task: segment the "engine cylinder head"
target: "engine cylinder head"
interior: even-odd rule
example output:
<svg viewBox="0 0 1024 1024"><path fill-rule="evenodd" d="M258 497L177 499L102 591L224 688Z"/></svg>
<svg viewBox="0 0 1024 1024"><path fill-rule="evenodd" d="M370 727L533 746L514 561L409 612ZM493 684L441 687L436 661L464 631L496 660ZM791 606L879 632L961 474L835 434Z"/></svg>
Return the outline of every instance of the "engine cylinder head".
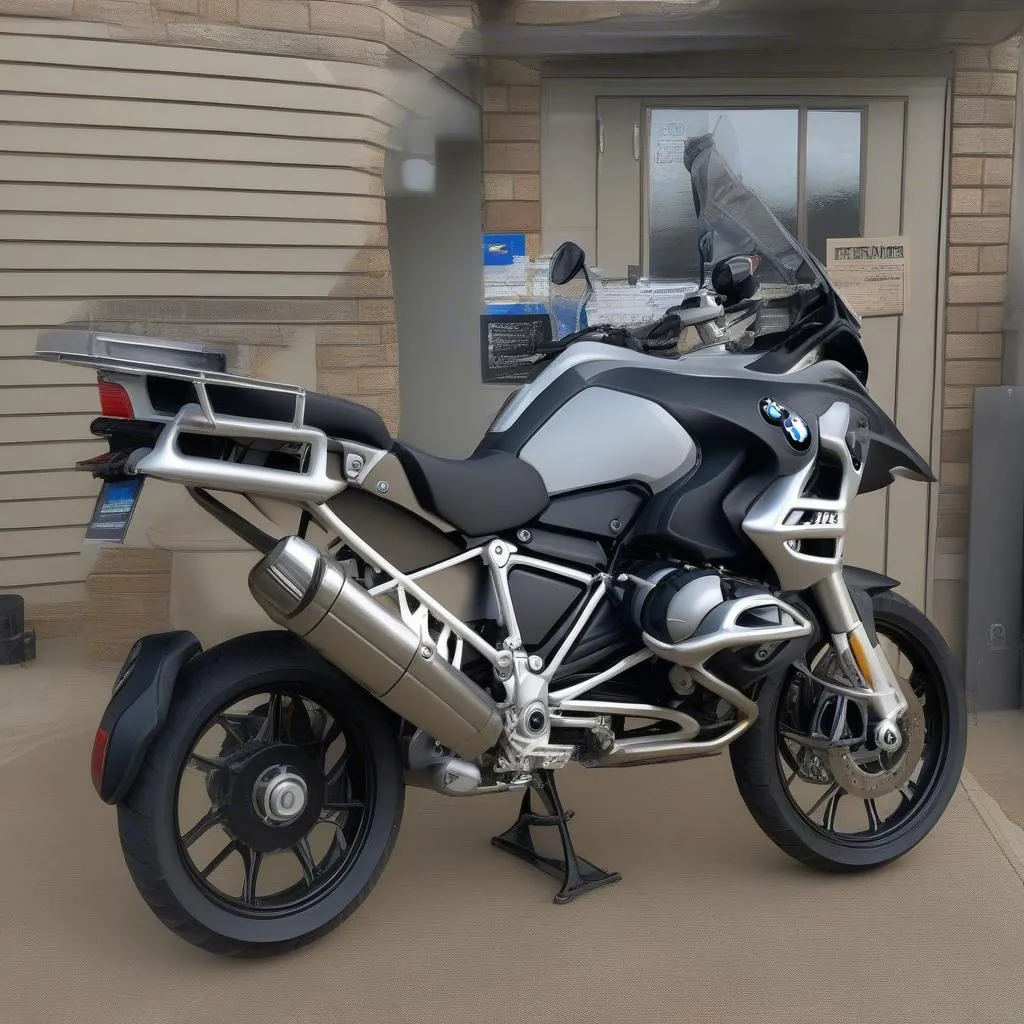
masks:
<svg viewBox="0 0 1024 1024"><path fill-rule="evenodd" d="M692 637L708 614L725 600L721 575L711 570L692 570L680 569L660 577L641 605L636 625L644 632L664 643L676 644Z"/></svg>

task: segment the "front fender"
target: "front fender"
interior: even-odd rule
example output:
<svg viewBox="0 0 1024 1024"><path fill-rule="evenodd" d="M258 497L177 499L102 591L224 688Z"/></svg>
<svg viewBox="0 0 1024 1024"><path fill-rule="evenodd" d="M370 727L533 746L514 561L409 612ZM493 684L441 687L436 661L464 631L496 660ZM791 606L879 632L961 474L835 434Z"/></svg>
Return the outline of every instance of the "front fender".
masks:
<svg viewBox="0 0 1024 1024"><path fill-rule="evenodd" d="M202 650L199 640L190 632L181 630L149 635L141 638L132 649L118 675L111 698L104 712L94 740L91 767L93 785L102 800L109 804L117 804L132 786L149 746L165 722L176 682L183 667Z"/></svg>
<svg viewBox="0 0 1024 1024"><path fill-rule="evenodd" d="M845 566L843 572L845 581L849 590L858 614L867 631L872 643L878 643L875 631L872 596L876 594L892 590L899 586L899 581L867 569L853 566Z"/></svg>

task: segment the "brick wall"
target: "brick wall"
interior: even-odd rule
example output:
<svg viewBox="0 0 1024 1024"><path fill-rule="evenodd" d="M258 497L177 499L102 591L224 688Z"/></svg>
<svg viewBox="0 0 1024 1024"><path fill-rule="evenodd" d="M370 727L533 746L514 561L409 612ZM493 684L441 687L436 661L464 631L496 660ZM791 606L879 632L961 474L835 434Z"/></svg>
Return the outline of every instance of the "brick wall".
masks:
<svg viewBox="0 0 1024 1024"><path fill-rule="evenodd" d="M539 256L541 219L540 148L540 77L538 71L521 63L500 59L485 59L483 95L484 141L484 225L487 232L526 232L528 257Z"/></svg>
<svg viewBox="0 0 1024 1024"><path fill-rule="evenodd" d="M1002 383L1003 334L1013 169L1015 99L1018 85L1019 40L993 48L963 46L958 52L953 88L951 185L949 195L949 239L944 350L944 383L937 544L937 578L935 586L935 618L956 650L962 649L965 601L973 389Z"/></svg>

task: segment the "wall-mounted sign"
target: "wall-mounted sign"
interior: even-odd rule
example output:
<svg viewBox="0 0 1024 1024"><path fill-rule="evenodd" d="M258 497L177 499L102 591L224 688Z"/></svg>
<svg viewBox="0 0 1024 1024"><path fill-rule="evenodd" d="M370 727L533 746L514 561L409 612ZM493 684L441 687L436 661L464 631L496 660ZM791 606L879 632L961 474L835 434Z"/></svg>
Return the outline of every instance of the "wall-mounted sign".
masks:
<svg viewBox="0 0 1024 1024"><path fill-rule="evenodd" d="M481 319L481 358L483 382L491 384L519 384L525 382L533 371L538 346L551 341L552 335L551 321L544 304L517 303L504 305L488 305Z"/></svg>
<svg viewBox="0 0 1024 1024"><path fill-rule="evenodd" d="M503 234L489 233L482 236L482 259L484 271L484 296L487 301L499 299L514 299L525 292L528 266L525 234Z"/></svg>
<svg viewBox="0 0 1024 1024"><path fill-rule="evenodd" d="M904 311L905 282L909 248L908 241L903 235L883 238L828 239L826 266L831 279L849 306L861 317L902 315Z"/></svg>

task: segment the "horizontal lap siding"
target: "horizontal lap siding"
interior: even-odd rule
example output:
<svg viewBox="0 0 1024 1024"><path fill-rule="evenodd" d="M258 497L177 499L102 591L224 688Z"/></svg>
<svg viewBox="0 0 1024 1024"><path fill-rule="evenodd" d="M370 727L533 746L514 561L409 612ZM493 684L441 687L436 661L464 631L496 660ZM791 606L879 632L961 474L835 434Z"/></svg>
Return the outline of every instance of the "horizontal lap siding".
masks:
<svg viewBox="0 0 1024 1024"><path fill-rule="evenodd" d="M81 551L98 485L69 467L100 450L87 428L98 407L92 373L30 360L39 328L70 322L227 342L287 343L294 325L313 325L332 332L349 323L380 333L389 318L391 290L381 172L390 132L403 118L385 67L142 44L65 35L58 21L26 34L24 25L0 18L0 589L22 592L31 608L77 605L93 555Z"/></svg>

